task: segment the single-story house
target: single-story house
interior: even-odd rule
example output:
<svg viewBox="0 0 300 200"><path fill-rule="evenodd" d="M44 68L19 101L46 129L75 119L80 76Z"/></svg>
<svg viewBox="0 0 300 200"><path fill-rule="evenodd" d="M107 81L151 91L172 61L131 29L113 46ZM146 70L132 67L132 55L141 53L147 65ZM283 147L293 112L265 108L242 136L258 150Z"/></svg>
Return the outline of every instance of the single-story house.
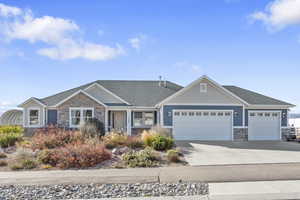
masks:
<svg viewBox="0 0 300 200"><path fill-rule="evenodd" d="M185 87L168 81L136 81L100 80L41 99L32 97L20 105L23 109L23 126L28 130L47 126L53 124L66 128L78 128L82 121L92 118L96 118L103 122L106 131L114 130L121 130L131 135L137 134L143 130L158 125L170 130L176 140L280 140L289 132L288 123L288 111L294 105L235 86L223 86L206 76L202 77Z"/></svg>

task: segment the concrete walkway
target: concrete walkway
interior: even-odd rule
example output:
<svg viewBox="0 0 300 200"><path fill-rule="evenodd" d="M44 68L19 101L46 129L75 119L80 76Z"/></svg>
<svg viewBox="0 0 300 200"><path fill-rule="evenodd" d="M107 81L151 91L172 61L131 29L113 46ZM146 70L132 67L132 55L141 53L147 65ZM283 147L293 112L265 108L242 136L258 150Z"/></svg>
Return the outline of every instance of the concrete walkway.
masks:
<svg viewBox="0 0 300 200"><path fill-rule="evenodd" d="M74 170L42 171L29 171L7 172L0 172L0 184L15 184L30 185L37 184L41 185L58 184L66 184L109 183L146 183L157 182L168 183L177 182L180 180L188 182L225 182L258 181L287 180L300 180L300 163L294 164L272 164L250 165L235 165L213 166L183 167L153 168L121 169L108 169L86 170Z"/></svg>

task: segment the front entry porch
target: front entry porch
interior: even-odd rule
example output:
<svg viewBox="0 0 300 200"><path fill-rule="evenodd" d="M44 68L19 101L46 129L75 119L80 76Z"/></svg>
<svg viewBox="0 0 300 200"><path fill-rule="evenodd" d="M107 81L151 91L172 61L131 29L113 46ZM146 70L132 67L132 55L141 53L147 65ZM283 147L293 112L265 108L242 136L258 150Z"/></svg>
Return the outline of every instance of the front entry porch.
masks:
<svg viewBox="0 0 300 200"><path fill-rule="evenodd" d="M131 122L130 124L131 118L131 112L128 110L109 110L108 113L108 130L106 131L114 131L121 132L125 132L129 135L131 135Z"/></svg>

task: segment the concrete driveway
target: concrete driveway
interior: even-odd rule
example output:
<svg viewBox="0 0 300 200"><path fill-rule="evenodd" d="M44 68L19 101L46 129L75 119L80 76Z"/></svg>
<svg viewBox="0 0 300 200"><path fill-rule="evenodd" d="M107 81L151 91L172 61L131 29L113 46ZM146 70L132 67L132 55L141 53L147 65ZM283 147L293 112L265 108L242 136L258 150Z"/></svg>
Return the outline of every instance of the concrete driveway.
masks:
<svg viewBox="0 0 300 200"><path fill-rule="evenodd" d="M300 163L300 144L292 142L273 141L269 141L227 142L212 142L190 141L176 141L177 145L182 148L187 162L192 166L207 165L221 165L244 164L253 164L276 163Z"/></svg>

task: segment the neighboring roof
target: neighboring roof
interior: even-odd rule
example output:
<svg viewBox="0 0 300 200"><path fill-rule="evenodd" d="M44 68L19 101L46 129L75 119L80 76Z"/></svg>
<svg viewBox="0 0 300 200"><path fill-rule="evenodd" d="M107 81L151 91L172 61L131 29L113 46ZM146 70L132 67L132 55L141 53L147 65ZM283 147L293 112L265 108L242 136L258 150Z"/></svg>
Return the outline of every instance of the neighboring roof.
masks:
<svg viewBox="0 0 300 200"><path fill-rule="evenodd" d="M277 99L276 99L260 94L252 91L235 86L222 86L239 97L247 102L252 105L278 105L293 106L295 106L291 104Z"/></svg>
<svg viewBox="0 0 300 200"><path fill-rule="evenodd" d="M75 88L41 99L39 100L49 106L53 106L57 104L80 90L83 90L93 84L97 83L101 85L105 88L118 96L127 102L134 106L149 107L155 106L159 102L174 93L183 88L182 87L174 83L167 81L167 87L159 86L159 81L141 81L119 80L100 80Z"/></svg>

